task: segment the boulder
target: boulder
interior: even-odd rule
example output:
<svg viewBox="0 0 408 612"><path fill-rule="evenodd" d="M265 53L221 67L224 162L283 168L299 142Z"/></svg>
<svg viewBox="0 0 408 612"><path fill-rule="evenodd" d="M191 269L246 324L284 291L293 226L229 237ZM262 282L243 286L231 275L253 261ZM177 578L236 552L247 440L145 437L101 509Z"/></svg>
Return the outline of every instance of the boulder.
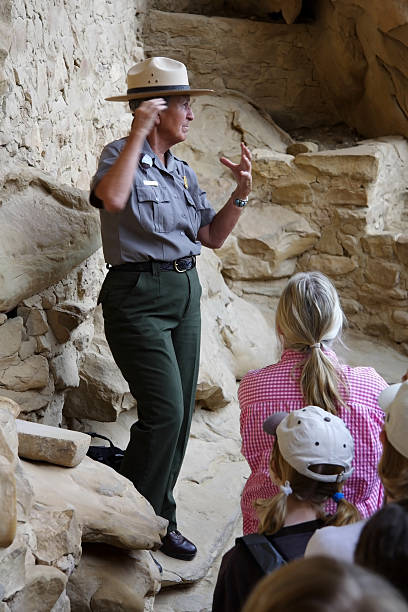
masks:
<svg viewBox="0 0 408 612"><path fill-rule="evenodd" d="M10 610L13 612L37 612L40 610L43 612L69 612L70 608L69 601L65 593L67 578L65 574L53 566L41 565L34 565L27 569L24 588L17 593L9 603Z"/></svg>
<svg viewBox="0 0 408 612"><path fill-rule="evenodd" d="M76 188L61 185L52 177L33 169L25 167L11 169L3 167L0 181L2 185L2 205L0 209L0 225L3 229L0 251L0 311L9 311L23 299L36 293L65 277L67 273L94 252L100 245L100 238L98 213L89 206L86 194Z"/></svg>
<svg viewBox="0 0 408 612"><path fill-rule="evenodd" d="M104 545L85 544L83 548L83 552L79 566L70 577L67 590L73 610L79 609L88 612L95 610L107 612L144 612L144 598L149 595L153 595L159 590L161 579L158 569L148 551L132 551L128 552Z"/></svg>
<svg viewBox="0 0 408 612"><path fill-rule="evenodd" d="M17 451L18 445L15 423L15 419L19 412L19 407L11 400L0 396L0 548L7 548L12 544L16 534L17 524L17 495L16 472L18 461Z"/></svg>
<svg viewBox="0 0 408 612"><path fill-rule="evenodd" d="M20 457L37 461L43 461L57 465L69 467L73 467L79 464L85 456L90 444L91 438L86 434L65 429L17 419L16 421L19 443L19 447L18 452Z"/></svg>
<svg viewBox="0 0 408 612"><path fill-rule="evenodd" d="M82 527L82 540L86 542L100 542L126 549L155 549L161 545L161 538L166 532L167 520L156 516L151 506L137 491L131 482L107 466L86 457L76 467L66 468L44 463L35 463L22 460L23 469L33 489L35 502L52 509L57 509L68 505L73 508Z"/></svg>
<svg viewBox="0 0 408 612"><path fill-rule="evenodd" d="M292 210L279 206L270 204L261 206L254 206L243 213L234 231L234 235L228 239L222 248L216 251L222 259L223 273L234 280L263 280L275 277L281 263L302 254L313 246L319 234L313 229L305 218Z"/></svg>

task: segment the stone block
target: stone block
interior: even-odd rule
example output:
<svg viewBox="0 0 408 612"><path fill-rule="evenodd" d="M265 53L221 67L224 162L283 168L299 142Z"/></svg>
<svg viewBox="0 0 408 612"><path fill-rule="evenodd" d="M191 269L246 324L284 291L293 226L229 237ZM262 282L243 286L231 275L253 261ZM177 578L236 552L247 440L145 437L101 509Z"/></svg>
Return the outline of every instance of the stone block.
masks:
<svg viewBox="0 0 408 612"><path fill-rule="evenodd" d="M8 357L17 353L21 345L23 330L23 320L20 316L6 320L0 327L0 358Z"/></svg>
<svg viewBox="0 0 408 612"><path fill-rule="evenodd" d="M408 235L400 235L397 239L395 245L397 256L399 260L404 266L408 266Z"/></svg>
<svg viewBox="0 0 408 612"><path fill-rule="evenodd" d="M35 389L41 389L47 386L49 377L49 367L47 359L40 355L33 355L15 365L12 365L0 371L0 381L3 386L10 390L17 391L25 391Z"/></svg>
<svg viewBox="0 0 408 612"><path fill-rule="evenodd" d="M348 234L340 235L340 241L343 248L345 252L344 254L348 256L354 256L359 257L361 253L360 241L358 237ZM341 227L340 230L341 232Z"/></svg>
<svg viewBox="0 0 408 612"><path fill-rule="evenodd" d="M344 187L338 188L329 188L325 195L327 202L334 206L345 206L352 207L357 206L364 207L368 206L368 197L367 190L361 185L352 183L348 188Z"/></svg>
<svg viewBox="0 0 408 612"><path fill-rule="evenodd" d="M291 144L287 147L286 152L289 155L295 156L301 153L313 153L318 151L319 147L317 143L306 141L301 142L295 142Z"/></svg>
<svg viewBox="0 0 408 612"><path fill-rule="evenodd" d="M73 467L79 464L85 456L90 444L91 438L87 434L17 419L16 421L19 443L19 456L28 459L39 461L43 461L57 465L69 467Z"/></svg>
<svg viewBox="0 0 408 612"><path fill-rule="evenodd" d="M31 308L26 323L27 333L31 336L38 336L44 334L48 331L48 327L45 312L34 308Z"/></svg>
<svg viewBox="0 0 408 612"><path fill-rule="evenodd" d="M319 175L325 175L331 177L337 177L344 176L349 181L355 181L359 183L368 184L376 180L379 170L379 160L376 154L376 149L367 145L361 145L350 148L321 151L316 153L307 153L296 156L294 163L299 167L311 170Z"/></svg>
<svg viewBox="0 0 408 612"><path fill-rule="evenodd" d="M316 250L320 251L320 252L332 255L343 255L343 249L337 238L337 233L336 228L332 227L323 228L320 238L315 245Z"/></svg>
<svg viewBox="0 0 408 612"><path fill-rule="evenodd" d="M34 551L34 555L37 563L47 565L62 565L63 558L69 555L73 558L75 565L77 565L81 556L81 542L82 530L74 510L72 507L62 508L52 508L44 506L40 504L34 504L30 517L30 524L34 532L36 539L36 546Z"/></svg>
<svg viewBox="0 0 408 612"><path fill-rule="evenodd" d="M55 387L57 389L65 389L71 387L78 387L80 382L77 362L78 358L77 352L73 346L66 346L62 354L55 357L50 361L51 370L54 377Z"/></svg>
<svg viewBox="0 0 408 612"><path fill-rule="evenodd" d="M34 337L32 337L27 340L24 340L21 344L19 351L19 356L22 361L35 354L34 353L36 352L37 348L37 339Z"/></svg>
<svg viewBox="0 0 408 612"><path fill-rule="evenodd" d="M129 550L158 548L161 544L161 538L166 533L167 521L155 514L153 509L128 479L122 476L109 467L86 457L76 466L69 469L60 466L30 461L21 461L25 473L33 489L35 503L53 508L70 507L74 509L79 523L82 527L82 541L104 543Z"/></svg>
<svg viewBox="0 0 408 612"><path fill-rule="evenodd" d="M394 255L395 235L390 233L383 232L379 234L368 234L361 237L361 244L363 251L372 257L376 257L390 260L394 259Z"/></svg>
<svg viewBox="0 0 408 612"><path fill-rule="evenodd" d="M365 274L368 281L376 285L386 288L391 288L398 284L400 276L400 267L394 264L382 261L378 259L368 259L365 270Z"/></svg>
<svg viewBox="0 0 408 612"><path fill-rule="evenodd" d="M55 609L54 607L62 594L64 593L67 582L67 578L65 574L53 566L41 565L33 565L28 568L26 572L26 578L24 588L16 594L9 603L10 610L13 612L19 612L23 610L26 612L51 611Z"/></svg>
<svg viewBox="0 0 408 612"><path fill-rule="evenodd" d="M73 609L81 609L90 602L91 609L107 611L141 612L145 609L144 604L145 595L156 593L160 587L161 577L148 551L136 551L128 552L104 545L85 544L79 566L70 578L67 589Z"/></svg>
<svg viewBox="0 0 408 612"><path fill-rule="evenodd" d="M350 273L358 267L358 263L351 258L340 256L321 254L323 255L311 255L309 262L309 269L319 270L330 277L339 276Z"/></svg>
<svg viewBox="0 0 408 612"><path fill-rule="evenodd" d="M408 330L408 312L405 310L394 310L392 314L392 320L399 325L406 326Z"/></svg>
<svg viewBox="0 0 408 612"><path fill-rule="evenodd" d="M84 321L88 313L83 307L83 305L74 303L60 303L53 308L47 311L48 322L55 336L60 343L64 343L68 341L72 332L80 323Z"/></svg>
<svg viewBox="0 0 408 612"><path fill-rule="evenodd" d="M25 561L28 548L27 543L27 537L20 528L18 533L12 544L5 548L0 548L0 590L3 599L8 599L24 587L25 579Z"/></svg>

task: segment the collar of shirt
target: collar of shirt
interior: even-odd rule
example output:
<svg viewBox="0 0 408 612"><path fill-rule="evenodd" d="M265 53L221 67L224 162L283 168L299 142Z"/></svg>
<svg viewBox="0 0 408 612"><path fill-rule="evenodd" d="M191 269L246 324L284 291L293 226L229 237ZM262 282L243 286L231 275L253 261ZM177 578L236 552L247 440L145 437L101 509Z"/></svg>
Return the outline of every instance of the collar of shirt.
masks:
<svg viewBox="0 0 408 612"><path fill-rule="evenodd" d="M304 352L291 349L286 349L282 354L281 361L302 362L309 354L308 352ZM334 351L326 347L322 347L323 352L330 360L334 365L339 365L338 359Z"/></svg>
<svg viewBox="0 0 408 612"><path fill-rule="evenodd" d="M160 170L170 174L175 170L175 159L170 149L166 153L166 165L165 167L152 149L147 139L144 142L140 156L142 158L146 154L150 156L152 160L154 166Z"/></svg>

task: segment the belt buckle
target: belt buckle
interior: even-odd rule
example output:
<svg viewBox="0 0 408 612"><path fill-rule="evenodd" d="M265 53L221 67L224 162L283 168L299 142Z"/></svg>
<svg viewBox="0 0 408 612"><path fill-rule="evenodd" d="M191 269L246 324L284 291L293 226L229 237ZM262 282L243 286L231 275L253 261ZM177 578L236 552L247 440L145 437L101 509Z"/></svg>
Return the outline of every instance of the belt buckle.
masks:
<svg viewBox="0 0 408 612"><path fill-rule="evenodd" d="M196 256L191 256L191 261L192 265L188 268L179 269L178 264L179 261L187 258L182 258L173 261L173 266L176 272L177 271L179 273L184 273L193 267L194 267L195 257Z"/></svg>

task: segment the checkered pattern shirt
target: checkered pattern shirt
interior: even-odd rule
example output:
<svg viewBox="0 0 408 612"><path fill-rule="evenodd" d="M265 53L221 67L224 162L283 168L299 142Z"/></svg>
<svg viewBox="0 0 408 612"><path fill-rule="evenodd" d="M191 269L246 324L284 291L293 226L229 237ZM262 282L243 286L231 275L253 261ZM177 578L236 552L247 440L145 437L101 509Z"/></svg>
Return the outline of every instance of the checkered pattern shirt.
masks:
<svg viewBox="0 0 408 612"><path fill-rule="evenodd" d="M269 462L273 441L272 437L263 432L262 426L265 419L273 413L281 411L289 412L301 408L305 405L300 386L301 363L305 357L302 353L286 349L279 362L262 369L248 372L241 382L238 395L241 409L241 419L242 452L251 467L251 474L245 485L241 500L244 534L256 532L258 527L258 520L253 507L254 500L268 498L278 494L279 488L271 482L269 474ZM363 517L371 516L383 503L383 489L377 474L377 467L382 451L379 435L383 425L384 415L377 402L378 395L388 385L373 368L365 367L354 368L339 364L334 351L324 350L326 354L339 371L341 371L346 382L347 390L343 396L349 408L338 407L338 416L342 418L351 432L355 444L354 471L343 488L345 498L355 504ZM325 508L332 514L335 510L334 502L330 501Z"/></svg>

